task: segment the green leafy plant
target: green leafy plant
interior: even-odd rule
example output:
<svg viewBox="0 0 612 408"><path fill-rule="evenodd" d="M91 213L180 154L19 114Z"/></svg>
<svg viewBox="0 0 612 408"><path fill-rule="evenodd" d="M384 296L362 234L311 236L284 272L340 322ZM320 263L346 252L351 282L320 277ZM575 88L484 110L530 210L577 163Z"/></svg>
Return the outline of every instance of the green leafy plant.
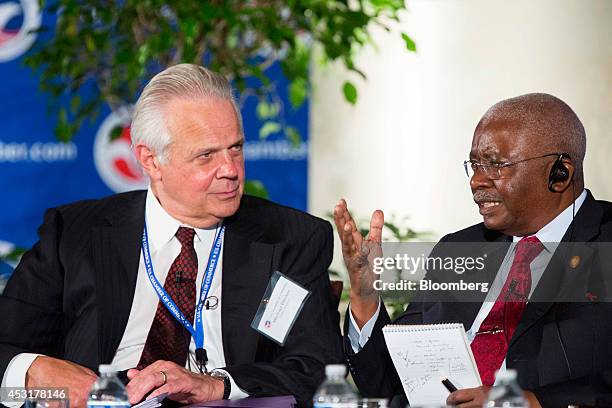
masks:
<svg viewBox="0 0 612 408"><path fill-rule="evenodd" d="M183 62L202 64L225 75L237 86L242 101L252 95L258 98L257 114L261 122L260 137L265 138L281 132L296 145L300 140L299 131L285 123L286 111L269 68L278 61L288 81L288 98L293 109L303 106L309 91L308 71L314 47L320 50L321 61L340 61L350 71L365 79L365 75L354 63L354 54L363 46L371 42L370 26L377 25L389 30L388 23L398 19L398 14L404 7L404 0L239 0L213 1L145 0L102 1L97 0L57 0L49 3L48 10L58 15L55 26L41 29L54 31L49 40L41 43L26 59L27 64L40 72L40 88L53 96L50 107L57 115L56 135L62 140L70 140L86 120L94 120L105 103L114 110L132 104L143 85L156 73L168 66ZM358 101L357 87L349 81L340 86L346 100L353 105ZM401 33L408 51L416 51L415 42L405 33Z"/></svg>
<svg viewBox="0 0 612 408"><path fill-rule="evenodd" d="M262 182L258 180L246 180L245 183L244 192L249 195L258 197L266 199L269 199L269 195L267 190Z"/></svg>
<svg viewBox="0 0 612 408"><path fill-rule="evenodd" d="M15 248L9 252L5 254L0 254L0 261L2 261L10 263L17 263L21 258L26 251L26 249L24 248Z"/></svg>

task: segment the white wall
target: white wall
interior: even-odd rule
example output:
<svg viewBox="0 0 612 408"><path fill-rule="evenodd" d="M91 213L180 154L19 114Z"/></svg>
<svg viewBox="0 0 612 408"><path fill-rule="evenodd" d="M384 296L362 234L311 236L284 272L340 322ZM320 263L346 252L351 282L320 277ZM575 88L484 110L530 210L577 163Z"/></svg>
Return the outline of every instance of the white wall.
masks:
<svg viewBox="0 0 612 408"><path fill-rule="evenodd" d="M412 227L433 231L436 237L480 221L461 162L467 158L474 127L487 108L499 100L530 92L547 92L564 99L577 113L587 129L586 184L598 198L612 200L612 173L608 165L612 151L612 0L407 0L408 10L397 29L407 32L417 43L418 53L408 53L398 34L375 30L374 35L378 48L367 47L356 60L368 77L367 83L349 75L336 65L313 68L312 78L314 90L311 107L309 210L320 216L332 210L339 197L344 197L356 214L367 216L376 208L410 218ZM343 101L340 84L348 77L358 84L359 100L354 108ZM341 258L337 250L334 265L339 266Z"/></svg>

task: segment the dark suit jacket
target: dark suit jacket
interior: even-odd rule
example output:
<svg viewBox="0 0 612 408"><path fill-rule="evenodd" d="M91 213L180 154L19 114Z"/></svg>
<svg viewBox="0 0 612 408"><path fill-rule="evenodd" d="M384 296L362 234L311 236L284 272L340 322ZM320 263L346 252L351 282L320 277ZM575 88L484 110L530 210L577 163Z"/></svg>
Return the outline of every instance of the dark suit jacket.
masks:
<svg viewBox="0 0 612 408"><path fill-rule="evenodd" d="M612 391L608 377L612 371L612 306L609 287L612 270L611 250L597 244L612 241L612 202L596 201L588 191L588 196L575 217L573 229L569 228L562 241L585 242L560 254L561 245L545 271L532 297L544 301L530 301L510 342L506 357L506 367L516 369L520 386L535 393L543 407L565 407L569 404L578 403L591 406L601 402L601 398ZM347 336L344 340L345 355L355 382L365 395L387 397L404 393L387 350L381 328L391 321L383 306L371 337L360 352L354 353ZM461 322L468 331L482 306L477 302L428 302L426 298L412 303L394 324L427 324L447 322ZM510 238L495 231L487 230L482 223L443 237L432 253L438 255L444 243L469 242L486 244L493 242L510 242ZM579 255L582 260L569 279L559 279L569 264L568 257ZM559 294L563 288L572 288L572 297L562 298L573 301L554 301L551 291ZM491 268L496 272L506 251L502 250ZM598 296L595 301L587 301L587 294Z"/></svg>
<svg viewBox="0 0 612 408"><path fill-rule="evenodd" d="M293 394L301 404L308 405L316 388L323 379L325 365L342 361L341 341L338 312L331 294L327 268L332 258L332 230L329 223L304 213L257 198L245 196L236 214L225 221L226 229L223 258L222 291L222 336L227 370L241 388L253 396ZM101 200L84 201L49 210L39 231L40 239L24 256L0 298L0 378L13 356L23 352L35 352L68 360L96 370L99 364L111 362L122 337L129 316L136 283L144 218L146 192L140 191L115 195ZM250 325L272 274L277 269L312 291L283 347L260 335Z"/></svg>

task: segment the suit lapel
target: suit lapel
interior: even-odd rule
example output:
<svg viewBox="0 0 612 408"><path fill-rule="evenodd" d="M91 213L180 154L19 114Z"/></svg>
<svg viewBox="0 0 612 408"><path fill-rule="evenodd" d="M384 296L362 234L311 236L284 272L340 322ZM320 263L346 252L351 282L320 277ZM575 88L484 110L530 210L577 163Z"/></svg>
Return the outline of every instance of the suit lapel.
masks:
<svg viewBox="0 0 612 408"><path fill-rule="evenodd" d="M257 349L258 333L249 327L259 305L274 267L273 262L273 254L277 246L258 241L264 233L263 227L259 223L256 215L249 216L246 210L242 207L235 215L226 221L226 234L224 240L221 307L222 311L222 336L226 365L234 365L253 361Z"/></svg>
<svg viewBox="0 0 612 408"><path fill-rule="evenodd" d="M511 243L511 237L501 234L495 237L489 242L478 252L478 256L486 256L485 266L486 266L475 281L478 282L487 282L489 288L491 288ZM464 308L467 312L463 320L466 330L470 329L482 306L482 301L470 304Z"/></svg>
<svg viewBox="0 0 612 408"><path fill-rule="evenodd" d="M585 244L598 235L603 213L588 189L587 196L576 216L563 238L560 245L547 266L543 275L533 295L534 300L528 304L510 343L510 347L523 334L548 312L554 304L552 300L564 298L577 284L581 287L586 285L578 282L588 280L588 272L585 268L593 254L593 249ZM577 268L571 268L570 261L573 256L578 256L581 261ZM577 245L569 244L576 241Z"/></svg>
<svg viewBox="0 0 612 408"><path fill-rule="evenodd" d="M503 261L506 256L512 241L511 237L502 234L492 242L489 242L480 253L483 254L486 259L485 263L486 267L483 272L487 274L481 277L481 281L485 281L488 282L490 288L496 278Z"/></svg>
<svg viewBox="0 0 612 408"><path fill-rule="evenodd" d="M111 362L119 345L128 320L134 295L139 264L141 235L144 227L145 204L146 192L125 197L125 205L119 205L117 211L107 217L107 226L99 227L93 231L93 255L96 278L96 300L98 308L98 328L99 348L98 353L101 363L107 364Z"/></svg>
<svg viewBox="0 0 612 408"><path fill-rule="evenodd" d="M472 258L481 257L486 257L485 268L481 271L474 270L469 272L470 282L488 283L488 287L490 288L495 278L503 260L508 250L511 238L495 231L489 230L484 230L484 237L485 240L474 252L470 254ZM428 303L424 304L424 321L427 322L443 323L448 322L462 322L467 332L472 325L482 306L484 299L476 300L468 302L462 299L457 299L453 301ZM457 244L454 242L446 242L442 245L448 245L451 249ZM465 256L465 247L460 247L461 256ZM475 245L478 241L474 238L474 241L466 245ZM462 303L462 307L456 307L458 302Z"/></svg>

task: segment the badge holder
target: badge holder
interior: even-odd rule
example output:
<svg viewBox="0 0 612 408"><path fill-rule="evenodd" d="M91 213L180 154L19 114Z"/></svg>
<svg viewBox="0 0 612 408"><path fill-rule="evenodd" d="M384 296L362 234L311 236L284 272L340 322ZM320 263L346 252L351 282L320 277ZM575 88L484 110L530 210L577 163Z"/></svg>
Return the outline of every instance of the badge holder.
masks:
<svg viewBox="0 0 612 408"><path fill-rule="evenodd" d="M283 347L287 337L299 315L306 301L311 296L311 291L304 288L299 284L278 271L275 271L271 277L264 294L259 307L251 324L252 328ZM285 333L277 337L271 334L274 325L278 324L277 320L283 312L287 308L292 308L287 312L292 314L289 324L280 321L280 325ZM288 305L286 303L283 310L283 296ZM299 304L295 301L301 297ZM275 294L275 290L280 291ZM280 307L281 311L277 311Z"/></svg>

